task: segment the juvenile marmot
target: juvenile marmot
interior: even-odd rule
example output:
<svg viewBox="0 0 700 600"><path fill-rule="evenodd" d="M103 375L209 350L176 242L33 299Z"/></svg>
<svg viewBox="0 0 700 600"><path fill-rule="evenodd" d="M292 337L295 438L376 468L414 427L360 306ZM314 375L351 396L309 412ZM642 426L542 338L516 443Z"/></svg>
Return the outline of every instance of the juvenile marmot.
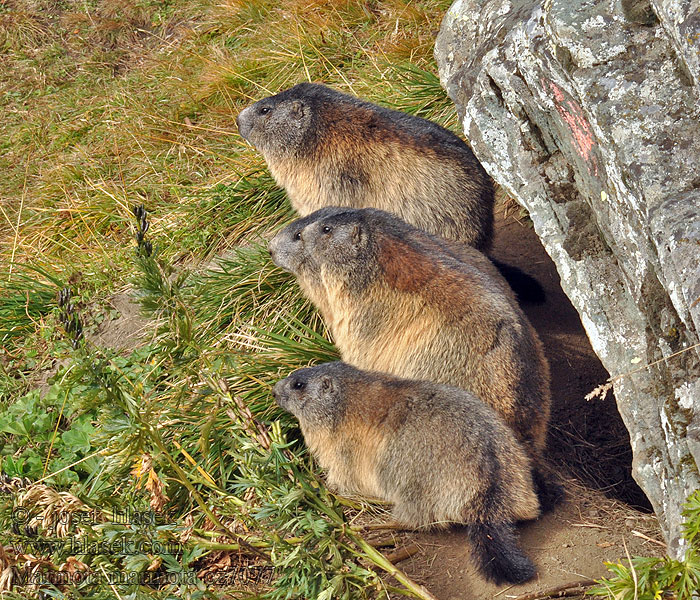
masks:
<svg viewBox="0 0 700 600"><path fill-rule="evenodd" d="M337 362L298 370L274 386L273 393L280 406L298 417L306 444L326 473L329 485L343 493L357 493L390 501L394 504L394 518L410 528L444 527L452 523L465 524L469 539L474 548L477 565L486 577L498 583L521 583L535 576L534 565L518 546L513 524L517 521L533 519L539 515L538 501L533 489L529 460L509 429L492 409L464 390L431 382L406 380L383 374L361 371L346 364Z"/></svg>
<svg viewBox="0 0 700 600"><path fill-rule="evenodd" d="M301 83L276 95L261 100L243 110L236 119L240 134L262 153L275 180L286 190L294 209L302 216L327 206L374 207L398 214L402 219L436 235L463 242L483 250L488 249L492 241L494 192L491 180L470 149L458 136L431 121L379 106L319 84Z"/></svg>
<svg viewBox="0 0 700 600"><path fill-rule="evenodd" d="M408 224L383 210L330 207L293 222L278 233L268 246L274 263L295 275L304 293L321 311L344 361L361 369L453 385L470 391L500 413L538 464L545 445L550 409L549 368L538 336L516 302L510 288L489 260L481 252L462 244L457 252L450 243ZM543 506L549 508L548 490L537 472L537 484Z"/></svg>

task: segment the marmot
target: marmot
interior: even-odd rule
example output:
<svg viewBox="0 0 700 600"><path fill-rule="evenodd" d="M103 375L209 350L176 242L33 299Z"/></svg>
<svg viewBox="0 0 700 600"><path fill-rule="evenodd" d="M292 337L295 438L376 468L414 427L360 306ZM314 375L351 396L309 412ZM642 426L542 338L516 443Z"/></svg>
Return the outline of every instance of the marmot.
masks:
<svg viewBox="0 0 700 600"><path fill-rule="evenodd" d="M494 189L490 178L467 145L458 136L431 121L379 106L319 84L301 83L276 95L261 100L243 110L236 119L240 134L262 153L274 178L287 192L294 209L302 216L327 206L372 207L386 210L427 231L483 249L490 247L493 234Z"/></svg>
<svg viewBox="0 0 700 600"><path fill-rule="evenodd" d="M297 220L280 231L268 245L274 263L295 275L305 295L320 309L344 361L358 368L453 385L470 391L500 413L538 465L545 444L550 412L549 368L539 338L515 300L512 291L490 261L476 249L461 244L458 252L447 242L406 223L395 216L381 210L329 207ZM549 507L548 493L559 494L542 482L538 469L536 483L544 509Z"/></svg>
<svg viewBox="0 0 700 600"><path fill-rule="evenodd" d="M397 215L410 224L441 237L486 251L490 248L493 236L494 187L490 178L465 142L453 133L431 121L379 106L319 84L302 83L276 95L261 100L243 110L236 119L240 134L261 152L275 180L286 190L294 209L302 216L328 206L382 209ZM516 267L492 259L522 301L540 303L545 299L544 289L535 279Z"/></svg>
<svg viewBox="0 0 700 600"><path fill-rule="evenodd" d="M326 474L328 484L342 493L357 493L393 502L395 520L409 528L444 527L452 523L464 524L475 554L477 564L484 575L497 583L521 583L535 576L534 565L518 546L513 524L517 521L535 519L539 514L538 501L533 489L529 460L509 429L492 409L468 392L457 388L424 381L412 381L383 374L363 371L339 362L298 370L274 386L273 393L280 406L298 418L306 444Z"/></svg>

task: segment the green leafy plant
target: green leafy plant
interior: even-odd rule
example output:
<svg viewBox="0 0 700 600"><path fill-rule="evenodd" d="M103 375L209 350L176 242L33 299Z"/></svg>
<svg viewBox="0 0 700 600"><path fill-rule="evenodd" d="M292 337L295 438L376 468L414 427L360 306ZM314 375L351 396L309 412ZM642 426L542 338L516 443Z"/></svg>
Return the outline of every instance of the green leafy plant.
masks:
<svg viewBox="0 0 700 600"><path fill-rule="evenodd" d="M49 474L59 472L51 478L51 484L64 485L79 480L80 474L84 476L96 468L99 462L96 458L86 461L80 461L94 451L92 444L94 413L80 411L76 397L85 390L79 387L70 389L54 383L42 397L38 390L33 390L16 401L0 415L0 456L2 460L2 472L11 477L26 477L37 480Z"/></svg>
<svg viewBox="0 0 700 600"><path fill-rule="evenodd" d="M700 589L700 531L700 489L691 494L684 506L684 538L689 546L682 561L667 557L634 557L625 565L621 563L605 563L613 577L601 579L600 584L589 591L591 595L602 596L615 600L660 600L671 597L680 600L692 600Z"/></svg>
<svg viewBox="0 0 700 600"><path fill-rule="evenodd" d="M294 421L276 407L268 391L280 376L299 366L334 358L336 353L315 313L282 273L268 265L259 246L239 251L211 270L189 278L179 277L147 238L150 225L143 206L133 210L136 221L136 296L159 325L153 343L124 357L99 348L84 338L80 313L68 288L59 294L60 318L73 353L70 371L62 375L55 391L73 390L85 400L69 399L72 408L89 405L92 409L61 435L61 448L74 463L53 465L64 473L77 469L70 479L50 479L57 486L73 483L73 496L16 477L36 478L36 471L5 470L16 490L0 505L0 519L16 549L11 570L19 581L34 569L31 550L42 556L43 590L57 573L69 568L103 576L72 582L70 595L96 598L106 578L128 575L119 594L156 597L165 592L188 598L200 597L211 575L226 575L214 560L222 553L231 553L235 561L266 576L255 593L269 599L300 597L353 599L386 597L392 586L382 581L380 572L390 573L399 583L402 594L420 598L432 598L368 543L350 523L364 507L327 492L307 454ZM8 413L6 425L19 447L49 428L50 419L34 419L37 394ZM154 515L147 523L123 524L113 517L130 512ZM17 529L16 511L26 511L29 529ZM70 516L59 534L54 523L67 512ZM263 275L253 285L252 272L263 263ZM85 512L93 516L86 524L79 516ZM12 422L25 412L28 419Z"/></svg>

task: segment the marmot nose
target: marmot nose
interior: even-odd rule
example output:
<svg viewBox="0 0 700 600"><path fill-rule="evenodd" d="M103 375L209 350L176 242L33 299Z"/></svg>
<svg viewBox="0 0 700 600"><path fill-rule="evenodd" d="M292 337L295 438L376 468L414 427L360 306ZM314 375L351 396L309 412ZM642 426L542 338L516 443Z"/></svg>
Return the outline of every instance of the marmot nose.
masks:
<svg viewBox="0 0 700 600"><path fill-rule="evenodd" d="M274 264L275 260L276 245L276 239L278 238L274 237L268 244L268 251L270 255L273 262Z"/></svg>
<svg viewBox="0 0 700 600"><path fill-rule="evenodd" d="M273 387L272 390L272 394L279 405L282 394L282 389L284 382L284 380L280 380L282 381L278 381Z"/></svg>
<svg viewBox="0 0 700 600"><path fill-rule="evenodd" d="M248 115L249 115L248 107L239 113L236 119L236 124L238 128L240 135L246 139L247 139L247 136L251 129Z"/></svg>

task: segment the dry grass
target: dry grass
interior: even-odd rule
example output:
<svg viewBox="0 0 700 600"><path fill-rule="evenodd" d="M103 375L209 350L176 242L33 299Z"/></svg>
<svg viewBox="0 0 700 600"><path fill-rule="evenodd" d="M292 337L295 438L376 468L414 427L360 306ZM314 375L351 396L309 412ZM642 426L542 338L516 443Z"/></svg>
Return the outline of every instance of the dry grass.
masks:
<svg viewBox="0 0 700 600"><path fill-rule="evenodd" d="M297 0L281 4L265 0L210 2L131 2L112 0L88 4L70 0L59 5L47 2L15 0L0 16L0 37L6 49L0 57L0 96L6 116L0 125L0 137L6 140L0 165L6 176L0 184L0 257L86 271L109 288L123 266L129 206L137 201L145 203L171 254L197 257L199 239L189 239L194 211L190 210L214 184L229 184L262 167L261 159L237 135L233 119L245 104L302 80L317 80L390 104L406 92L405 72L396 67L406 62L431 71L433 36L447 2L416 2L397 0L380 6L372 2ZM230 244L220 235L220 248L205 244L208 255Z"/></svg>

